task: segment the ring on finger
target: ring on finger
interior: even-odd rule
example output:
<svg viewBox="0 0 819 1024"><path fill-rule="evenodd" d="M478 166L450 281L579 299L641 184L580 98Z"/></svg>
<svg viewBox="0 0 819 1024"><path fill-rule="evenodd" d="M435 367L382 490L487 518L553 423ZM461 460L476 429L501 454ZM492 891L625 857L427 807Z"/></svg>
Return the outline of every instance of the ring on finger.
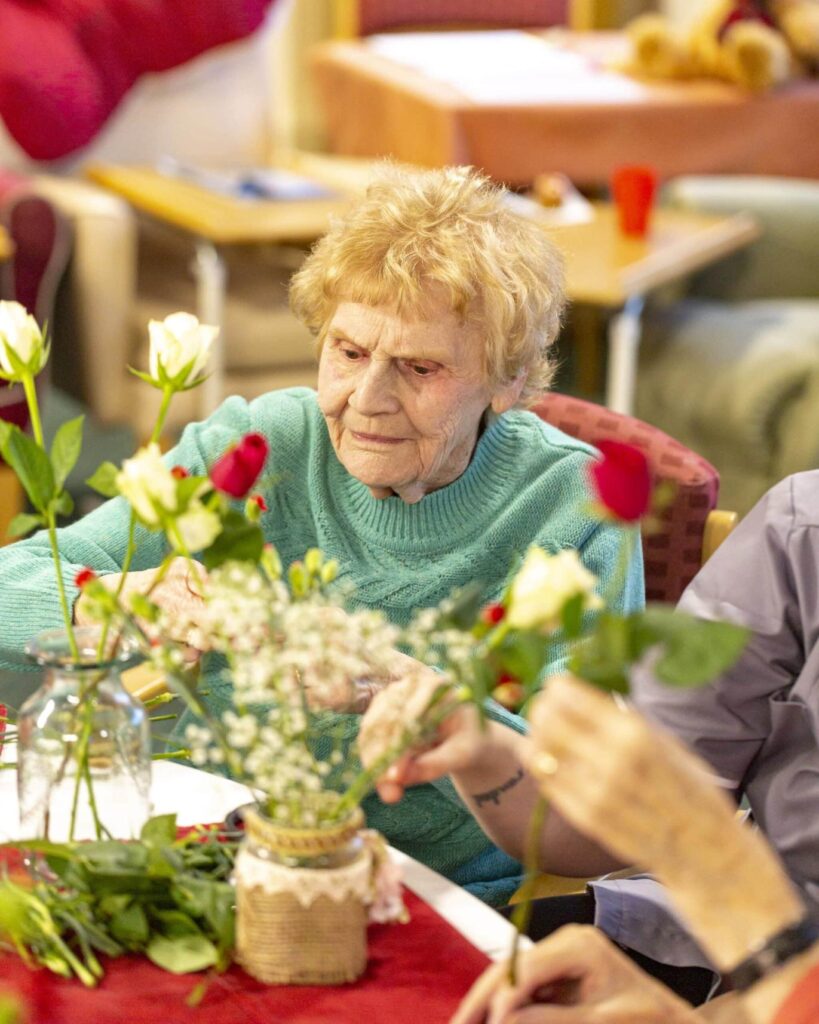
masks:
<svg viewBox="0 0 819 1024"><path fill-rule="evenodd" d="M539 752L532 760L532 766L536 774L542 776L550 776L555 774L559 766L557 758L549 752Z"/></svg>

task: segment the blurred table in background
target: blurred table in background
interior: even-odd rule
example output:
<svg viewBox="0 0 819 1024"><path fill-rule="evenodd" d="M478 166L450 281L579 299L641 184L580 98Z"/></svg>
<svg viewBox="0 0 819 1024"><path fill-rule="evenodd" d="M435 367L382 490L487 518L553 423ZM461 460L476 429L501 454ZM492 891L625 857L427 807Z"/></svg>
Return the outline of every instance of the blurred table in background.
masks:
<svg viewBox="0 0 819 1024"><path fill-rule="evenodd" d="M653 290L678 280L751 243L760 232L753 218L746 214L723 216L660 208L654 210L649 231L645 238L627 237L619 231L615 207L606 203L594 203L592 219L553 227L543 225L566 256L567 292L571 302L600 307L615 311L608 328L608 357L605 401L607 406L619 412L632 414L643 305L647 295Z"/></svg>
<svg viewBox="0 0 819 1024"><path fill-rule="evenodd" d="M575 33L559 29L543 32L399 33L353 41L323 43L313 51L313 67L320 100L326 113L331 145L335 153L353 156L385 156L429 166L471 164L510 185L528 185L539 172L562 171L581 187L606 184L615 165L651 162L662 178L691 173L746 173L819 178L819 79L795 82L760 96L751 96L730 85L714 81L642 82L607 68L626 54L626 41L622 33Z"/></svg>

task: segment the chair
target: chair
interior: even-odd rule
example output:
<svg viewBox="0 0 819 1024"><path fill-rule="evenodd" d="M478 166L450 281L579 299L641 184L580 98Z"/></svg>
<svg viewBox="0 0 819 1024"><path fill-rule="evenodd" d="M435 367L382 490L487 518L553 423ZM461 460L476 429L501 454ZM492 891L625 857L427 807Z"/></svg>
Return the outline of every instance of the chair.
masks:
<svg viewBox="0 0 819 1024"><path fill-rule="evenodd" d="M0 221L14 244L13 256L0 267L0 299L19 301L34 315L41 327L52 319L57 289L67 265L71 250L71 232L68 224L49 202L30 191L24 177L0 172ZM0 544L6 543L6 532L11 519L24 508L24 494L16 475L0 460ZM28 410L21 385L14 385L0 390L0 418L13 422L23 430L28 424ZM48 384L45 373L38 380L38 390L43 391Z"/></svg>
<svg viewBox="0 0 819 1024"><path fill-rule="evenodd" d="M702 564L735 524L737 518L734 513L716 513L715 509L719 488L719 474L710 463L659 429L637 419L571 396L550 392L531 408L540 417L568 434L593 445L604 439L614 439L635 445L645 452L657 481L670 481L675 487L674 497L661 516L661 526L657 532L644 534L642 538L647 600L675 603Z"/></svg>
<svg viewBox="0 0 819 1024"><path fill-rule="evenodd" d="M702 454L719 469L724 503L743 515L772 485L790 473L819 467L819 286L819 182L751 176L680 177L665 186L664 202L687 210L728 214L747 210L762 227L761 237L745 250L721 261L687 281L684 294L674 293L646 311L636 396L636 413Z"/></svg>
<svg viewBox="0 0 819 1024"><path fill-rule="evenodd" d="M505 0L501 3L496 0L336 0L336 31L340 38L368 35L387 31L423 28L541 28L568 25L575 29L610 28L628 18L632 12L623 12L624 3L613 0Z"/></svg>

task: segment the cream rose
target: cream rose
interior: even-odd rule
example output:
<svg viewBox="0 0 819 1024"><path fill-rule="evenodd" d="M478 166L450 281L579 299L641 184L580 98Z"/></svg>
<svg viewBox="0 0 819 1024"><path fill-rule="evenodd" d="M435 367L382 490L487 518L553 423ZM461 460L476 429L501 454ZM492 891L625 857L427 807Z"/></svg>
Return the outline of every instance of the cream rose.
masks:
<svg viewBox="0 0 819 1024"><path fill-rule="evenodd" d="M560 611L567 602L578 595L583 596L583 611L602 607L602 601L594 590L598 579L583 566L575 549L567 549L551 556L541 548L531 547L518 573L512 583L505 622L513 628L526 629L539 628L547 632L556 629L560 623Z"/></svg>
<svg viewBox="0 0 819 1024"><path fill-rule="evenodd" d="M22 372L20 367L32 375L38 374L45 364L47 357L47 348L44 337L35 319L20 303L13 301L0 301L0 372L5 380L21 381ZM17 361L19 366L15 367L13 360Z"/></svg>
<svg viewBox="0 0 819 1024"><path fill-rule="evenodd" d="M177 481L162 460L158 444L151 444L138 450L132 458L125 461L116 479L116 484L120 494L129 502L139 519L148 527L157 527L164 513L172 512L176 509L177 499Z"/></svg>
<svg viewBox="0 0 819 1024"><path fill-rule="evenodd" d="M163 321L149 321L150 352L149 357L149 374L157 384L173 383L183 388L197 379L206 365L212 345L218 333L218 327L201 324L196 316L182 311L167 316Z"/></svg>

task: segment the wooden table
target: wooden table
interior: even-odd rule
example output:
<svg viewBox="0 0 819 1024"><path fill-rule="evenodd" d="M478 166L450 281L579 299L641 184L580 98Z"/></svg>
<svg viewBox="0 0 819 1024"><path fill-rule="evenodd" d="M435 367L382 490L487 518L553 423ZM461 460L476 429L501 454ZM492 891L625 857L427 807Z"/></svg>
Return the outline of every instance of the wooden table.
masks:
<svg viewBox="0 0 819 1024"><path fill-rule="evenodd" d="M92 164L85 170L91 180L123 197L137 210L189 235L196 251L193 269L197 290L197 312L201 321L220 327L218 339L212 349L209 364L210 375L200 389L200 413L205 416L215 409L221 400L224 375L224 355L228 341L224 328L224 308L227 285L227 272L220 250L222 246L262 243L281 243L312 240L325 233L331 217L344 211L353 195L365 187L370 167L368 162L305 155L295 158L283 168L301 174L333 189L337 193L333 197L286 201L248 200L220 194L184 178L164 174L153 168L104 164Z"/></svg>
<svg viewBox="0 0 819 1024"><path fill-rule="evenodd" d="M606 404L617 412L632 413L642 312L646 296L652 290L675 281L743 247L758 237L759 229L750 215L716 216L660 208L655 210L650 231L646 239L624 237L618 229L615 210L610 204L593 204L594 215L592 220L546 229L567 257L567 291L572 302L589 304L617 310L609 326Z"/></svg>
<svg viewBox="0 0 819 1024"><path fill-rule="evenodd" d="M325 110L332 149L339 154L394 157L423 165L472 164L510 185L526 185L541 171L562 171L582 186L606 184L615 165L637 162L652 162L663 178L687 173L751 173L819 178L819 80L795 82L760 96L751 96L730 85L714 81L643 82L609 70L610 63L625 56L626 42L620 33L576 33L554 30L543 32L397 34L352 41L323 43L314 50L313 63L319 98Z"/></svg>

